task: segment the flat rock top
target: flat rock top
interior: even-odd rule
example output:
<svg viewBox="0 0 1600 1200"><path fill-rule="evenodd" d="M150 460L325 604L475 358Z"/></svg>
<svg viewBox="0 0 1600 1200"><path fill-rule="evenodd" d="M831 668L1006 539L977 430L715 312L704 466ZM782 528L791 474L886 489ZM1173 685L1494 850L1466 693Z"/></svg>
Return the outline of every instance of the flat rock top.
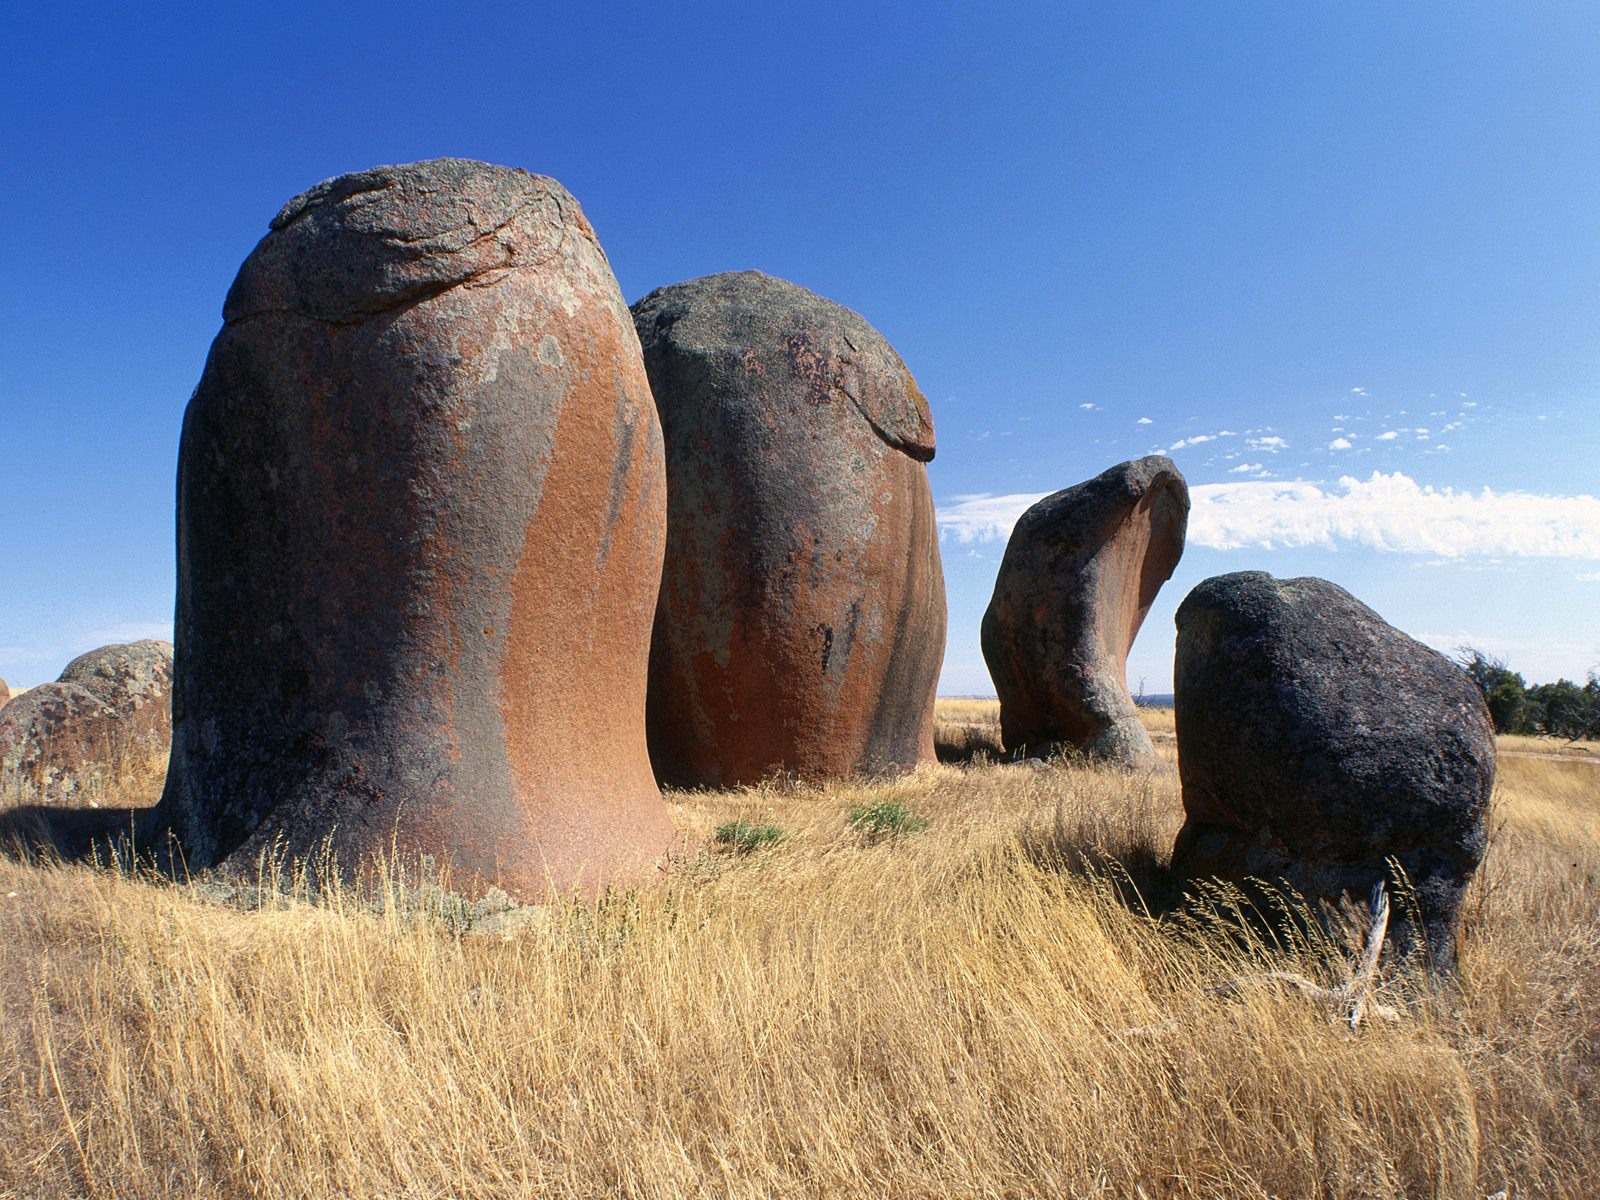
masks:
<svg viewBox="0 0 1600 1200"><path fill-rule="evenodd" d="M224 306L224 321L233 323L271 312L288 312L333 323L355 323L373 314L422 300L487 273L531 265L556 254L569 231L587 240L598 255L599 245L573 197L556 181L521 170L464 159L447 158L381 167L328 179L290 201L271 223L271 230L243 265Z"/></svg>
<svg viewBox="0 0 1600 1200"><path fill-rule="evenodd" d="M790 363L793 373L821 394L838 393L846 396L884 442L919 461L931 461L936 449L929 405L897 353L861 315L797 285L754 270L707 276L655 290L632 306L647 358L652 347L666 342L678 355L703 360L709 370L727 381L762 373L778 360Z"/></svg>

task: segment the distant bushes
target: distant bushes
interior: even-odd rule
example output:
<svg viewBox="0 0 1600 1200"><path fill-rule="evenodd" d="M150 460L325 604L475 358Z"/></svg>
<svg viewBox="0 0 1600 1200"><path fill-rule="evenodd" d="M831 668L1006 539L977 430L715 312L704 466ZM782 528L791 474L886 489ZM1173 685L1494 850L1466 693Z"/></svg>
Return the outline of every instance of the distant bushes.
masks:
<svg viewBox="0 0 1600 1200"><path fill-rule="evenodd" d="M1459 652L1458 661L1478 685L1484 696L1497 732L1510 734L1543 735L1571 740L1600 737L1600 678L1592 671L1586 684L1581 686L1566 679L1528 687L1521 674L1510 669L1506 663L1475 648L1465 647Z"/></svg>

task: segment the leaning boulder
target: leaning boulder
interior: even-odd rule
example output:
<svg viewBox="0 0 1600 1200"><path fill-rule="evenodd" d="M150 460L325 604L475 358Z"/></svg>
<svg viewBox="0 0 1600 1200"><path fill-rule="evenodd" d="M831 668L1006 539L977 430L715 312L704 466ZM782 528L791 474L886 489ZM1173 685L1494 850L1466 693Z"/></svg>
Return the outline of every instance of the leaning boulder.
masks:
<svg viewBox="0 0 1600 1200"><path fill-rule="evenodd" d="M249 864L268 847L301 856L328 846L346 870L373 853L428 856L468 893L498 885L520 900L599 885L647 870L676 840L649 766L642 722L649 646L665 529L665 485L660 433L631 320L597 239L573 197L554 180L477 162L444 158L333 178L290 202L241 269L185 421L179 467L178 670L175 745L161 813L193 866Z"/></svg>
<svg viewBox="0 0 1600 1200"><path fill-rule="evenodd" d="M1040 754L1064 746L1135 768L1153 761L1154 751L1126 685L1127 654L1160 587L1172 574L1183 551L1190 502L1186 483L1171 459L1154 456L1120 464L1088 481L1045 497L1022 514L1011 534L981 628L982 649L1001 703L1002 737L1007 750Z"/></svg>
<svg viewBox="0 0 1600 1200"><path fill-rule="evenodd" d="M115 799L116 784L167 753L171 737L172 645L162 641L148 640L103 647L74 659L55 682L31 689L0 708L0 793L51 804L96 804Z"/></svg>
<svg viewBox="0 0 1600 1200"><path fill-rule="evenodd" d="M933 700L944 646L946 609L934 511L924 465L934 454L933 427L926 400L896 352L862 317L799 286L754 271L709 276L655 291L634 306L634 314L665 436L669 489L668 553L652 648L648 719L652 757L661 780L680 785L733 786L779 772L822 779L933 761Z"/></svg>
<svg viewBox="0 0 1600 1200"><path fill-rule="evenodd" d="M1391 877L1395 859L1413 890L1429 959L1438 968L1451 964L1460 899L1486 849L1485 818L1495 771L1494 729L1479 691L1468 676L1442 655L1396 630L1340 587L1315 577L1279 580L1259 571L1209 578L1190 593L1176 614L1175 712L1186 823L1175 846L1174 867L1188 877L1283 880L1307 897L1333 900L1347 893L1363 899L1375 882Z"/></svg>

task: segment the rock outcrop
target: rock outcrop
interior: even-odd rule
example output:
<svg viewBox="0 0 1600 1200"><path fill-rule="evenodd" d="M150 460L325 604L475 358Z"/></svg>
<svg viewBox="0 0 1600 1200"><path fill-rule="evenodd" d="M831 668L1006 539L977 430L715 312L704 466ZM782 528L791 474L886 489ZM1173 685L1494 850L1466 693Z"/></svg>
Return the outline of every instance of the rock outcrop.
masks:
<svg viewBox="0 0 1600 1200"><path fill-rule="evenodd" d="M669 487L668 552L652 651L648 718L651 752L660 779L678 785L733 786L779 772L825 779L933 761L933 699L944 646L946 609L934 511L924 465L935 454L933 427L926 400L890 345L860 316L798 286L754 271L700 278L655 291L634 305L634 315L665 436Z"/></svg>
<svg viewBox="0 0 1600 1200"><path fill-rule="evenodd" d="M176 731L162 815L193 865L247 864L269 846L302 856L328 843L346 870L372 852L430 855L468 893L496 884L521 900L601 884L647 870L676 840L648 762L642 722L649 646L665 530L665 485L660 433L631 320L597 239L573 197L551 179L461 159L374 168L324 182L288 204L240 270L185 422L180 456Z"/></svg>
<svg viewBox="0 0 1600 1200"><path fill-rule="evenodd" d="M98 804L117 801L117 782L167 752L171 737L172 645L162 641L146 640L103 647L73 659L56 682L33 688L0 707L0 794L51 804Z"/></svg>
<svg viewBox="0 0 1600 1200"><path fill-rule="evenodd" d="M1049 495L1025 511L1011 534L981 628L982 649L1001 704L1002 737L1007 751L1043 754L1064 746L1135 768L1150 763L1155 755L1126 684L1127 654L1160 587L1172 574L1183 551L1189 504L1187 485L1177 467L1166 457L1154 456L1120 464L1084 483Z"/></svg>
<svg viewBox="0 0 1600 1200"><path fill-rule="evenodd" d="M1486 850L1485 818L1495 771L1495 738L1486 706L1471 679L1445 657L1389 626L1374 612L1333 583L1314 578L1278 580L1262 572L1245 572L1208 579L1191 592L1177 611L1176 720L1186 824L1177 841L1173 865L1186 876L1281 879L1308 897L1334 899L1347 892L1363 900L1373 883L1390 875L1389 858L1397 860L1414 892L1429 959L1436 968L1451 964L1460 898Z"/></svg>

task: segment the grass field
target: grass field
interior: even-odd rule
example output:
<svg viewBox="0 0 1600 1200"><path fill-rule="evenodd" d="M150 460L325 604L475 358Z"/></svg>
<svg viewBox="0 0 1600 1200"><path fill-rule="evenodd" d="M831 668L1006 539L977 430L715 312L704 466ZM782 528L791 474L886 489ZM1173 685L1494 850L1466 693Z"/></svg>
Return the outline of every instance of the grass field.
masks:
<svg viewBox="0 0 1600 1200"><path fill-rule="evenodd" d="M1329 941L1272 953L1242 935L1225 908L1147 915L1134 885L1154 897L1181 811L1174 774L1132 776L1076 765L932 767L892 782L669 795L679 826L710 845L729 822L778 826L784 837L747 854L713 848L681 860L662 880L598 903L487 917L417 893L243 898L75 866L0 862L0 1196L289 1196L1365 1197L1594 1197L1600 1155L1600 767L1513 755L1502 761L1490 855L1467 903L1458 982L1436 989L1385 964L1383 997L1402 1017L1350 1029L1298 994L1261 984L1219 992L1217 983L1274 966L1335 981L1348 954ZM940 707L942 723L980 725L985 714ZM859 814L899 811L908 820L872 823Z"/></svg>

